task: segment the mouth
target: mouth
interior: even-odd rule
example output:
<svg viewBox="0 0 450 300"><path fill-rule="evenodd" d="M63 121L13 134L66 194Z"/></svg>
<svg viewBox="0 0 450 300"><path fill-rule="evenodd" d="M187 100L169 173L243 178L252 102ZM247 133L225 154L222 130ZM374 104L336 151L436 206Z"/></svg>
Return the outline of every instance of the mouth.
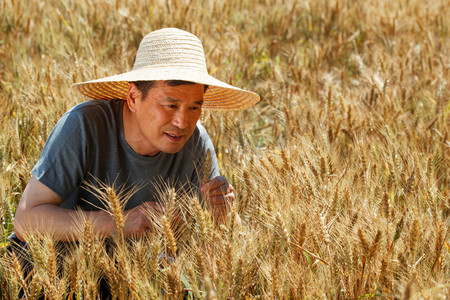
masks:
<svg viewBox="0 0 450 300"><path fill-rule="evenodd" d="M184 136L184 135L177 134L165 132L166 138L167 136L169 140L174 142L178 142L182 140Z"/></svg>

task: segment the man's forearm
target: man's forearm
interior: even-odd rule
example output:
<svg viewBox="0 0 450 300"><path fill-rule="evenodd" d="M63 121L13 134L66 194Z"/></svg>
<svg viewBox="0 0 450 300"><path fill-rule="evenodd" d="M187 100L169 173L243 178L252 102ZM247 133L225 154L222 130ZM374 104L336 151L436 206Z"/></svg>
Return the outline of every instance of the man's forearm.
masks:
<svg viewBox="0 0 450 300"><path fill-rule="evenodd" d="M115 225L111 216L106 211L78 211L62 208L56 205L50 204L42 204L29 209L26 213L17 215L14 223L16 236L21 240L26 240L27 235L49 235L56 240L67 241L77 240L85 222L88 221L91 223L94 234L100 236L110 236L115 229Z"/></svg>

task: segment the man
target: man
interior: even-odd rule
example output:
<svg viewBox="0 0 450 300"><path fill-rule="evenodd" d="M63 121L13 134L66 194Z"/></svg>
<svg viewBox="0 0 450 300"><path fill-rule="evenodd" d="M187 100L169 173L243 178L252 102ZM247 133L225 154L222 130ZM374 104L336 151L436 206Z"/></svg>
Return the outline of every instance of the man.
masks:
<svg viewBox="0 0 450 300"><path fill-rule="evenodd" d="M234 110L246 108L260 100L257 94L231 86L212 77L207 72L202 44L196 36L175 28L156 30L145 36L139 47L133 70L126 73L73 85L80 92L93 100L75 106L62 117L50 135L38 162L32 171L32 176L25 189L16 211L15 224L16 239L23 241L28 233L50 233L56 240L67 241L75 239L80 218L94 219L93 230L97 235L110 236L116 227L111 216L100 208L105 207L90 190L86 188L86 183L100 182L109 183L126 191L140 186L128 201L125 210L124 235L129 236L140 235L153 227L144 213L145 209L158 210L157 199L157 185L163 182L178 188L200 188L203 197L216 217L226 213L228 202L234 199L233 188L224 177L220 176L212 143L204 128L198 122L202 109L217 110ZM212 180L202 186L199 174L208 151L212 154ZM83 216L74 209L81 209Z"/></svg>

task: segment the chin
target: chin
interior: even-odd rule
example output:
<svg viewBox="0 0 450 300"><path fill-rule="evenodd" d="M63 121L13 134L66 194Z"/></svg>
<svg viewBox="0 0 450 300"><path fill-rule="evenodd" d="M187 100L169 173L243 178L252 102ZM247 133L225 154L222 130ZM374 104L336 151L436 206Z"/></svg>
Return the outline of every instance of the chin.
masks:
<svg viewBox="0 0 450 300"><path fill-rule="evenodd" d="M166 153L173 154L178 152L184 147L184 143L181 147L165 147L165 149L161 149L161 151Z"/></svg>

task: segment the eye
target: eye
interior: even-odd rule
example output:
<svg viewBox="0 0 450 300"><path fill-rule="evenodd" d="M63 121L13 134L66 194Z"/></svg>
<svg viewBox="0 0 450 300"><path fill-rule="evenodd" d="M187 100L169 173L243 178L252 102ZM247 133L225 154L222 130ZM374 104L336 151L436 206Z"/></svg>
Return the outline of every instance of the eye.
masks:
<svg viewBox="0 0 450 300"><path fill-rule="evenodd" d="M171 104L166 106L168 106L168 107L172 109L176 109L177 107L177 105Z"/></svg>

